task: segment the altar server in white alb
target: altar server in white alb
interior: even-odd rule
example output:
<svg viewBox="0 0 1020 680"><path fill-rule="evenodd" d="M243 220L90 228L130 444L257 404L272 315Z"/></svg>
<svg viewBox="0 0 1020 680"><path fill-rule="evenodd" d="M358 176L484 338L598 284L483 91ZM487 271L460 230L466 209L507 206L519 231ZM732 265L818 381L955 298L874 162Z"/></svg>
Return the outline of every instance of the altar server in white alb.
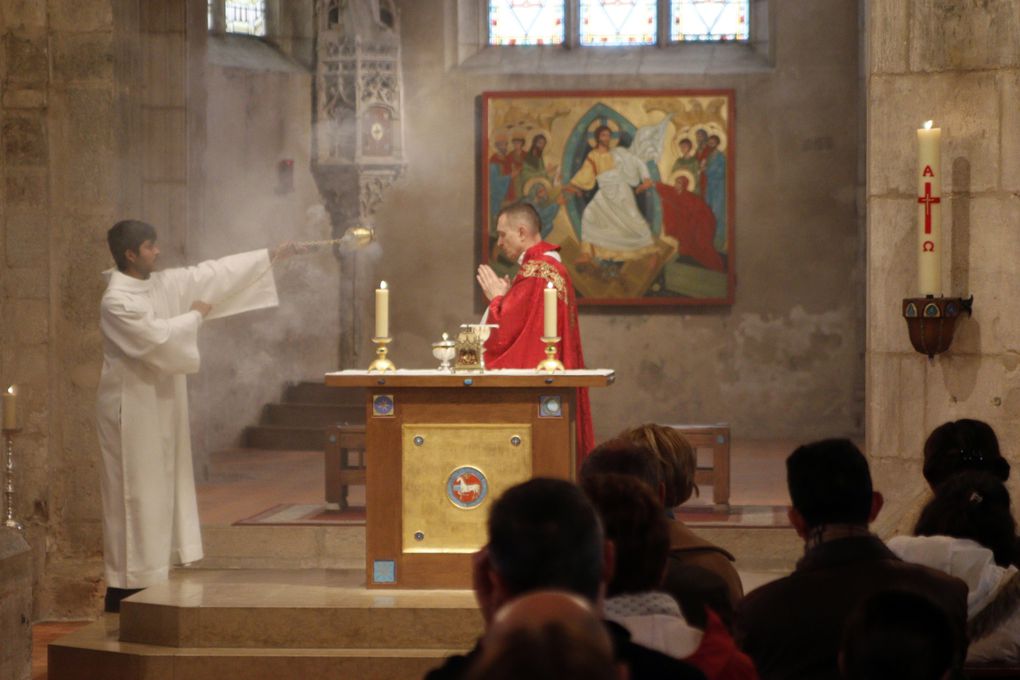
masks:
<svg viewBox="0 0 1020 680"><path fill-rule="evenodd" d="M198 331L204 321L279 304L271 263L296 251L292 244L280 244L271 253L265 249L204 262L195 266L155 271L159 253L154 226L136 220L118 221L108 232L108 243L118 269L109 271L109 284L102 298L100 326L104 341L104 360L97 398L99 439L102 455L101 490L102 494L107 611L119 611L121 599L144 588L167 580L170 564L186 564L201 559L203 554L191 454L186 375L199 371Z"/></svg>

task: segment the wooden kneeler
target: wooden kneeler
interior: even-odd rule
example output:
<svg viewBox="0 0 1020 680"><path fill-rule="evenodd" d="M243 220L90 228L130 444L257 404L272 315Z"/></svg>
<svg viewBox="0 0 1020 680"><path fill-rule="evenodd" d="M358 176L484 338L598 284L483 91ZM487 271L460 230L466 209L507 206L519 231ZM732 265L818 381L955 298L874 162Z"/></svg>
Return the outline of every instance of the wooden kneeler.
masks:
<svg viewBox="0 0 1020 680"><path fill-rule="evenodd" d="M679 431L688 441L697 453L698 449L712 449L712 464L703 466L699 461L696 469L695 480L698 485L709 484L713 487L713 503L717 506L729 507L730 490L730 429L727 422L708 425L665 425Z"/></svg>
<svg viewBox="0 0 1020 680"><path fill-rule="evenodd" d="M338 425L327 428L325 440L325 495L327 503L336 503L342 511L349 507L348 499L349 487L353 485L366 485L365 450L365 425L360 425ZM358 454L356 462L351 460L354 453Z"/></svg>

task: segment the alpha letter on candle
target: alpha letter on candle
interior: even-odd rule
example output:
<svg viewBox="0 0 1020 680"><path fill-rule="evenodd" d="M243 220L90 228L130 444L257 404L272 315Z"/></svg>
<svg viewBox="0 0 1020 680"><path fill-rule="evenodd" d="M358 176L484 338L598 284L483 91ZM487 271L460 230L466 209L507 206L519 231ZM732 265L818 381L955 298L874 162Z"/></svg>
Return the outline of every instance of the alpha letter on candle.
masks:
<svg viewBox="0 0 1020 680"><path fill-rule="evenodd" d="M389 292L386 282L382 281L379 287L375 292L375 300L376 304L375 317L375 337L380 338L385 338L389 337L388 321L389 297Z"/></svg>
<svg viewBox="0 0 1020 680"><path fill-rule="evenodd" d="M3 398L2 402L3 408L3 430L13 430L17 429L16 402L16 391L15 386L11 385L3 394Z"/></svg>
<svg viewBox="0 0 1020 680"><path fill-rule="evenodd" d="M923 128L917 130L918 148L918 282L920 295L941 295L941 181L940 148L941 129L932 127L932 122L928 120Z"/></svg>
<svg viewBox="0 0 1020 680"><path fill-rule="evenodd" d="M552 282L549 282L544 292L544 336L551 338L557 336L557 302L556 291Z"/></svg>

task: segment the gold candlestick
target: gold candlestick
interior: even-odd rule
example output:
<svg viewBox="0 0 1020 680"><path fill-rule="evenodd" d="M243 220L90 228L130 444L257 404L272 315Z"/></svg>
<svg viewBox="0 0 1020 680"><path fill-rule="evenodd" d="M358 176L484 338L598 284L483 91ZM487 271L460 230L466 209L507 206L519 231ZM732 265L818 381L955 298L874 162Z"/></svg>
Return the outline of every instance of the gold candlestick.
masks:
<svg viewBox="0 0 1020 680"><path fill-rule="evenodd" d="M5 454L5 462L4 466L5 472L4 490L5 504L5 515L4 526L20 531L24 528L22 524L14 519L14 472L13 449L13 435L20 430L16 429L9 429L5 428L3 431Z"/></svg>
<svg viewBox="0 0 1020 680"><path fill-rule="evenodd" d="M393 362L386 357L388 352L387 345L392 341L392 337L373 337L372 342L379 346L376 349L377 358L372 362L368 368L369 372L380 372L395 371L396 368Z"/></svg>
<svg viewBox="0 0 1020 680"><path fill-rule="evenodd" d="M537 370L551 373L556 372L563 372L565 369L564 365L556 357L556 344L562 339L559 337L541 337L542 342L546 343L546 359L540 362L536 369Z"/></svg>

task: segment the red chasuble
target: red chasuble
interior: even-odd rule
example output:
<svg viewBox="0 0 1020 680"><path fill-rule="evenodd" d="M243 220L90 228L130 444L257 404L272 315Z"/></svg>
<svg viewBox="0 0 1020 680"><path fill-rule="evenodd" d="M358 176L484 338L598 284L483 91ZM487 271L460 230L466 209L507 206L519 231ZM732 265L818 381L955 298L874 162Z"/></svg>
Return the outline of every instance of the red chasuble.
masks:
<svg viewBox="0 0 1020 680"><path fill-rule="evenodd" d="M561 339L557 356L567 369L585 368L582 350L573 287L567 271L561 262L547 254L560 248L543 241L525 251L520 269L506 295L493 298L488 309L487 323L500 325L491 334L486 343L485 365L489 368L535 368L545 357L545 346L542 342L544 318L543 292L550 281L557 291L557 328ZM577 449L579 461L595 446L587 388L579 388L577 399Z"/></svg>

